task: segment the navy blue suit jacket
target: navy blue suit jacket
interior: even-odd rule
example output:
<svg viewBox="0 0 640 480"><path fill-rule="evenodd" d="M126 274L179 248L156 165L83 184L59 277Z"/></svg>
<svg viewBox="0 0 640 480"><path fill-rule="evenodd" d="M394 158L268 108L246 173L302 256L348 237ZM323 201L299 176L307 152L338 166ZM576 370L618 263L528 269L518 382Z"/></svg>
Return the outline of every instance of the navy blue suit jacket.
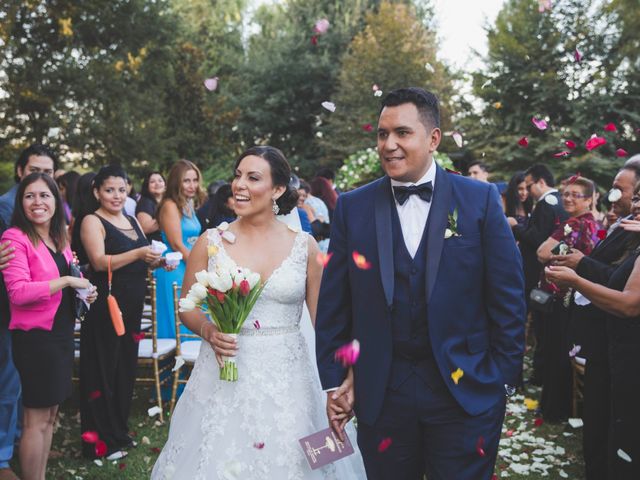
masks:
<svg viewBox="0 0 640 480"><path fill-rule="evenodd" d="M504 384L520 384L524 347L525 314L524 285L521 257L503 213L500 198L495 186L448 173L438 166L427 233L426 288L429 335L438 369L453 396L462 408L471 415L478 415L495 405L505 394ZM389 377L392 358L391 310L393 301L394 277L391 212L395 206L389 177L384 177L369 184L340 196L333 217L329 251L333 254L323 274L316 320L316 343L318 367L323 388L339 387L345 376L345 369L333 360L336 349L355 338L360 342L360 357L354 368L355 410L358 418L372 425L380 413ZM457 207L458 212L457 231L460 235L444 239L449 216ZM373 266L367 270L358 268L352 259L354 250L364 255ZM457 385L452 380L451 373L459 368L465 373Z"/></svg>

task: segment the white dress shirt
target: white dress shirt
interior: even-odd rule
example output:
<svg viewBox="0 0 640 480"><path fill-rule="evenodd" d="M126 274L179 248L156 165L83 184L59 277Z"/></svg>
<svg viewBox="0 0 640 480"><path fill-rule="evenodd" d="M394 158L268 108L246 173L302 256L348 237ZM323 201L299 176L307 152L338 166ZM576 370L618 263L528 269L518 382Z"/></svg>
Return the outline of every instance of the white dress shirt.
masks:
<svg viewBox="0 0 640 480"><path fill-rule="evenodd" d="M415 256L422 238L425 227L428 219L431 203L423 200L417 195L410 195L404 204L400 205L396 200L395 202L406 247L412 258ZM423 177L415 183L411 182L402 182L391 179L391 186L404 186L421 185L431 181L435 191L436 164L433 159L431 165Z"/></svg>

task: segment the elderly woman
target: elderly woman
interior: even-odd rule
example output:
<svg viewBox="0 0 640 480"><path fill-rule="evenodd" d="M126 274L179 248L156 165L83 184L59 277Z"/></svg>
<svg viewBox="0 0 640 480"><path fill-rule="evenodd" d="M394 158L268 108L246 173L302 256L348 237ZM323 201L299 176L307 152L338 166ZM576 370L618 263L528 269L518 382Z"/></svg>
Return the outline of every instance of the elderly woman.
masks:
<svg viewBox="0 0 640 480"><path fill-rule="evenodd" d="M611 410L610 427L611 434L610 451L614 452L610 463L607 477L622 480L640 478L640 443L637 439L637 432L640 428L640 410L637 404L637 399L640 393L640 303L640 247L627 253L626 259L622 260L604 285L597 284L579 276L573 269L561 266L550 266L545 269L547 280L559 286L574 289L579 292L597 307L607 312L607 338L609 358ZM640 220L622 220L621 227L640 234ZM632 212L637 216L640 212L640 183L635 188L632 206Z"/></svg>
<svg viewBox="0 0 640 480"><path fill-rule="evenodd" d="M88 302L95 300L95 292L87 279L71 276L72 253L68 243L62 199L55 182L50 176L42 173L32 173L24 178L19 185L12 220L13 227L3 233L2 240L11 242L15 256L4 268L3 274L9 299L10 315L9 329L12 333L13 360L20 377L24 410L22 435L20 443L20 462L23 479L41 480L45 478L47 462L53 435L53 428L59 405L71 395L74 352L73 334L75 322L74 305L75 289L89 289Z"/></svg>
<svg viewBox="0 0 640 480"><path fill-rule="evenodd" d="M543 277L540 282L541 288L554 296L552 311L546 314L544 321L545 334L544 339L545 364L543 370L543 386L541 408L544 418L549 421L557 422L569 417L571 405L571 369L569 353L572 347L569 322L570 317L569 302L572 292L547 281ZM586 178L573 176L567 183L562 195L564 209L571 217L565 222L560 224L548 239L542 243L537 252L539 261L544 264L548 264L554 252L565 252L573 248L588 256L597 242L597 232L599 228L592 215L593 183Z"/></svg>

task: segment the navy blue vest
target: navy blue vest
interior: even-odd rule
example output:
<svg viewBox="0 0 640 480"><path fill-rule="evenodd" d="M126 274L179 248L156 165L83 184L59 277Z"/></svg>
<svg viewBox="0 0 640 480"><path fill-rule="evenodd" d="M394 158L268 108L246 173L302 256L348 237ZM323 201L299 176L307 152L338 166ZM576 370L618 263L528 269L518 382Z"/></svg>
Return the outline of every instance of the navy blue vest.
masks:
<svg viewBox="0 0 640 480"><path fill-rule="evenodd" d="M390 380L390 387L397 388L414 372L430 385L442 382L432 351L429 338L426 295L427 222L416 255L412 258L407 250L401 228L397 208L392 207L392 227L394 270L394 290L392 316L393 354L392 370Z"/></svg>

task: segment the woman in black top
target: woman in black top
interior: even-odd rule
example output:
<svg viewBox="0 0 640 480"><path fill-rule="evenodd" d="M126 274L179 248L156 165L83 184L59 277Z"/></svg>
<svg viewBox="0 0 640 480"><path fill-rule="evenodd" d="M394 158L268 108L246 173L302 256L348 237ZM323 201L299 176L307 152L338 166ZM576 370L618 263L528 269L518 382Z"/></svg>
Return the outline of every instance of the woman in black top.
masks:
<svg viewBox="0 0 640 480"><path fill-rule="evenodd" d="M165 179L160 172L155 171L147 174L143 182L139 199L136 208L136 218L150 243L153 240L162 241L160 230L156 217L157 206L161 200L166 189Z"/></svg>

